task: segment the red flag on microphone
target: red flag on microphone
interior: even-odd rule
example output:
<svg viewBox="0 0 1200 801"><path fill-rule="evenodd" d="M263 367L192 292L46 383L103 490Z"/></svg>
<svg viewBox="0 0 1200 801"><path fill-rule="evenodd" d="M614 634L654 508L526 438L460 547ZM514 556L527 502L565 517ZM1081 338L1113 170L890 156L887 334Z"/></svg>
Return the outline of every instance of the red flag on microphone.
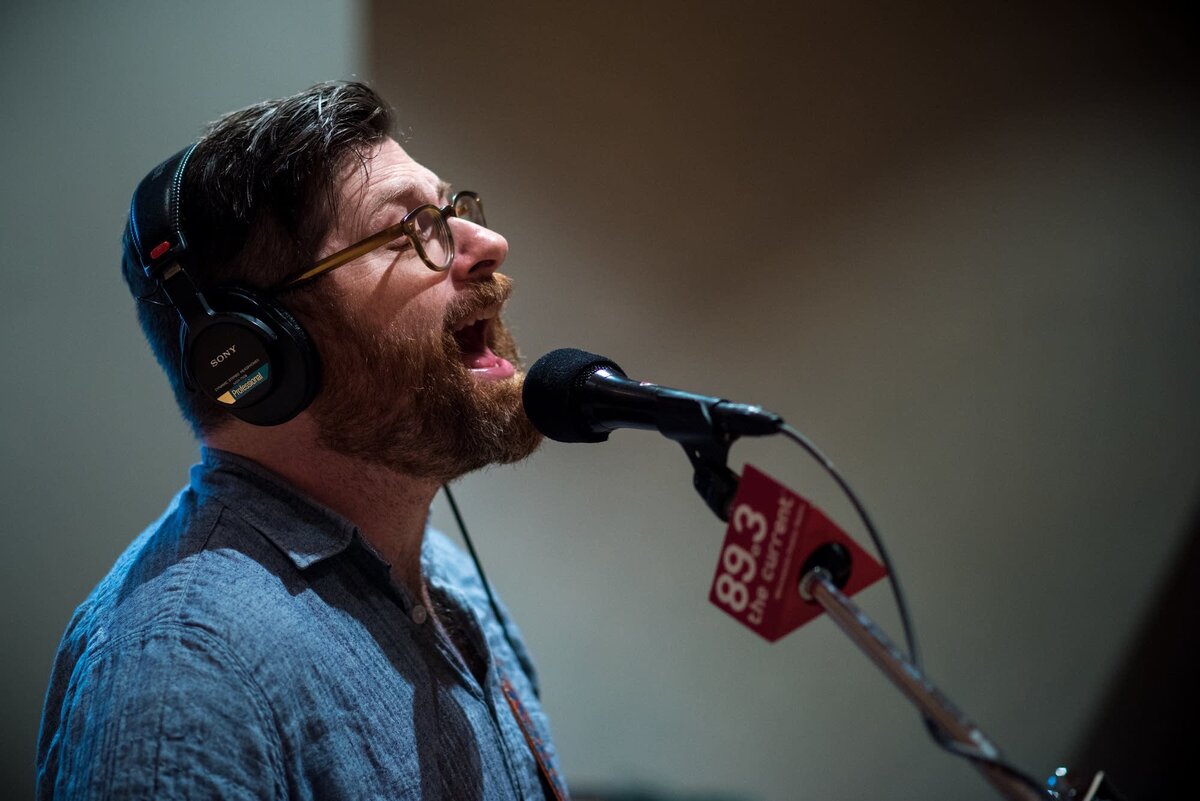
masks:
<svg viewBox="0 0 1200 801"><path fill-rule="evenodd" d="M884 577L885 569L814 505L751 465L745 466L731 510L730 521L710 591L711 602L768 641L774 642L820 614L822 610L818 604L804 601L799 592L801 570L811 554L823 544L834 542L844 545L851 555L851 575L842 592L850 597Z"/></svg>

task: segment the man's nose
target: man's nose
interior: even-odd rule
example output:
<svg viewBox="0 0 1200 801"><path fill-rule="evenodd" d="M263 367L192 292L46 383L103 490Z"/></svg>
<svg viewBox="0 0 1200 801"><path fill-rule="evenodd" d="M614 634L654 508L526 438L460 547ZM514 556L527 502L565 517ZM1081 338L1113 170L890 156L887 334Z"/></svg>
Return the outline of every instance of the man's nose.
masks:
<svg viewBox="0 0 1200 801"><path fill-rule="evenodd" d="M487 279L500 267L507 255L508 247L506 239L498 233L490 229L459 218L454 218L448 221L452 229L455 248L454 258L450 270L455 281L478 281Z"/></svg>

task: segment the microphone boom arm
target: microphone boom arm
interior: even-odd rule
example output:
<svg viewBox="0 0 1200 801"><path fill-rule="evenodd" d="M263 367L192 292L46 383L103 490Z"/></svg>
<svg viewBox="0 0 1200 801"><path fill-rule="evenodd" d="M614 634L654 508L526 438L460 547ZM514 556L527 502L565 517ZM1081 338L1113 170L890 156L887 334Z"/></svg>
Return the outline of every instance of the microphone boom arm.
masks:
<svg viewBox="0 0 1200 801"><path fill-rule="evenodd" d="M806 601L819 604L834 622L936 729L937 735L946 738L952 750L956 747L980 754L984 759L972 760L985 779L1002 797L1011 801L1044 801L1051 797L1043 789L1031 784L1013 770L1004 768L997 748L917 667L913 665L876 624L840 591L825 565L815 565L802 576L798 590Z"/></svg>

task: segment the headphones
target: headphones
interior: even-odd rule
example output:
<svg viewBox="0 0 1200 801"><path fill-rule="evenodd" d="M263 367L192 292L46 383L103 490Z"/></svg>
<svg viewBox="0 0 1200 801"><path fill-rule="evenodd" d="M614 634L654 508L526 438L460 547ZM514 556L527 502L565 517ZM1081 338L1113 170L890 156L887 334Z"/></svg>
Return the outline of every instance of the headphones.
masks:
<svg viewBox="0 0 1200 801"><path fill-rule="evenodd" d="M181 373L188 390L200 391L242 421L261 426L279 425L301 413L315 397L320 383L320 365L317 353L302 325L272 297L242 287L226 286L200 292L186 270L192 260L181 224L181 197L185 172L196 144L191 145L160 164L140 182L132 198L129 219L130 241L146 277L157 284L183 320L180 333Z"/></svg>

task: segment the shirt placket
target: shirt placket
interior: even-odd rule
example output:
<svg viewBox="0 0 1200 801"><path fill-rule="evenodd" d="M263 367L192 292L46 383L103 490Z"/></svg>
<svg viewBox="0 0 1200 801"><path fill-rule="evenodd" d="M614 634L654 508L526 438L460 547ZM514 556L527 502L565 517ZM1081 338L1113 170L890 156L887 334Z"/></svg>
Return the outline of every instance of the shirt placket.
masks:
<svg viewBox="0 0 1200 801"><path fill-rule="evenodd" d="M484 686L480 686L444 633L439 630L437 636L443 655L453 666L462 681L475 690L488 709L490 721L501 744L505 765L514 789L521 798L543 798L539 769L520 726L513 716L513 710L505 697L502 685L503 677L500 661L488 642L480 624L468 610L469 604L462 594L448 587L434 590L444 596L455 607L452 611L469 628L463 632L485 661ZM525 767L532 765L532 770L520 769L518 765Z"/></svg>

